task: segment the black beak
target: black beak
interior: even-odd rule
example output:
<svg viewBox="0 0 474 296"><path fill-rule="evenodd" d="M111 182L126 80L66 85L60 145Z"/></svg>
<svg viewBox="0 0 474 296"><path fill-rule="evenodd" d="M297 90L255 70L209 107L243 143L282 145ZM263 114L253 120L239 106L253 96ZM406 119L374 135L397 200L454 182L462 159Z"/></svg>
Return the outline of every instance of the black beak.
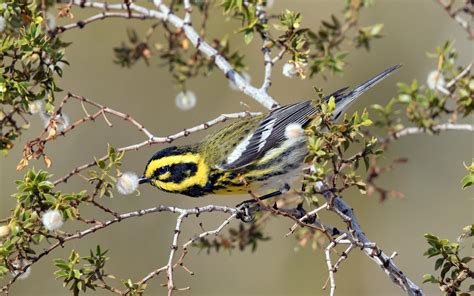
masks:
<svg viewBox="0 0 474 296"><path fill-rule="evenodd" d="M138 181L139 184L148 183L150 182L150 178L148 178L144 176L142 176Z"/></svg>

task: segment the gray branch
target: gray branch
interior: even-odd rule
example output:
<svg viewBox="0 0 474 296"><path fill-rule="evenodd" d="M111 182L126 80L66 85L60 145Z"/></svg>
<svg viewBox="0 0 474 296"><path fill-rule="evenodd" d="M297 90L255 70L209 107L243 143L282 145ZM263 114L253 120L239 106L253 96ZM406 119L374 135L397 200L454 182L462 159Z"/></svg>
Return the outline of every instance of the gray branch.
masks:
<svg viewBox="0 0 474 296"><path fill-rule="evenodd" d="M392 257L387 255L372 242L366 236L359 224L352 208L343 200L341 196L334 197L330 191L326 191L323 195L328 202L332 202L332 208L347 224L350 232L357 243L361 245L362 251L372 260L378 265L379 265L392 281L403 289L409 296L420 296L425 295L422 290L403 273L395 264Z"/></svg>

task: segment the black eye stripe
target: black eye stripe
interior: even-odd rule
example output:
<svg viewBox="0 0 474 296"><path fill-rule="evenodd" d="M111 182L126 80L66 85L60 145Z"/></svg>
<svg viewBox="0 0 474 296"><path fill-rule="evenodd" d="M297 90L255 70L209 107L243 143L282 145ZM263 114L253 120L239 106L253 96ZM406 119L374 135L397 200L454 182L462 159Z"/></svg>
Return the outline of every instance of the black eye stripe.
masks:
<svg viewBox="0 0 474 296"><path fill-rule="evenodd" d="M153 176L154 178L158 178L159 176L164 174L170 170L170 166L164 166L162 167L161 167L157 169L153 172Z"/></svg>
<svg viewBox="0 0 474 296"><path fill-rule="evenodd" d="M197 165L194 163L179 163L166 166L159 168L161 169L156 170L154 175L157 179L161 175L166 174L167 172L171 173L169 177L159 181L166 182L180 183L186 179L195 175L197 171Z"/></svg>

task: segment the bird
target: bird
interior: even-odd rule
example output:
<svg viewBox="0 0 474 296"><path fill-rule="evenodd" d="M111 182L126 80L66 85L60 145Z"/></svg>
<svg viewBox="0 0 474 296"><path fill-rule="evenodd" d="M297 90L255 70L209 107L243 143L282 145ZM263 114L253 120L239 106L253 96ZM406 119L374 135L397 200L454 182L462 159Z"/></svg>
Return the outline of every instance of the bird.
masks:
<svg viewBox="0 0 474 296"><path fill-rule="evenodd" d="M270 193L263 195L261 199L277 196L289 190L293 179L302 174L304 159L308 152L304 130L310 123L313 115L318 112L317 107L313 107L311 99L300 102L282 106L260 115L239 119L210 134L201 141L190 145L168 147L158 151L147 162L143 176L138 179L140 184L148 183L162 191L184 195L197 198L212 194L224 195L235 194L244 194L248 192L263 189ZM323 98L326 102L333 96L336 106L333 112L333 120L338 120L346 109L362 94L398 69L402 65L394 65L349 91L349 87L342 88Z"/></svg>

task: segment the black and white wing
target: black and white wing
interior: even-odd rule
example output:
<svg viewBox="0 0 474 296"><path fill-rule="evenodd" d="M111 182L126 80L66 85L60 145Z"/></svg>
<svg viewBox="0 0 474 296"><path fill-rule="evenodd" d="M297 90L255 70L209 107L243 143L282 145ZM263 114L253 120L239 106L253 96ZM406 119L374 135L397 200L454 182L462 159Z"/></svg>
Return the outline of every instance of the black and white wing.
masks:
<svg viewBox="0 0 474 296"><path fill-rule="evenodd" d="M223 162L218 165L223 169L234 169L246 166L261 158L267 152L271 149L277 147L287 139L286 134L287 127L291 124L297 124L303 128L308 122L311 116L318 110L311 106L311 101L306 101L298 103L283 106L271 111L261 122L257 128L238 144ZM399 64L389 68L347 93L345 93L348 88L342 88L324 98L325 101L332 97L335 97L336 107L334 111L334 119L336 120L350 105L356 98L389 75L395 70L401 66Z"/></svg>
<svg viewBox="0 0 474 296"><path fill-rule="evenodd" d="M238 144L219 167L225 169L233 169L245 166L252 163L263 155L272 148L277 146L285 140L285 130L288 125L293 123L303 126L308 122L310 116L316 112L316 109L311 106L311 100L290 105L286 105L271 111L262 121L253 133L249 134L242 142Z"/></svg>

